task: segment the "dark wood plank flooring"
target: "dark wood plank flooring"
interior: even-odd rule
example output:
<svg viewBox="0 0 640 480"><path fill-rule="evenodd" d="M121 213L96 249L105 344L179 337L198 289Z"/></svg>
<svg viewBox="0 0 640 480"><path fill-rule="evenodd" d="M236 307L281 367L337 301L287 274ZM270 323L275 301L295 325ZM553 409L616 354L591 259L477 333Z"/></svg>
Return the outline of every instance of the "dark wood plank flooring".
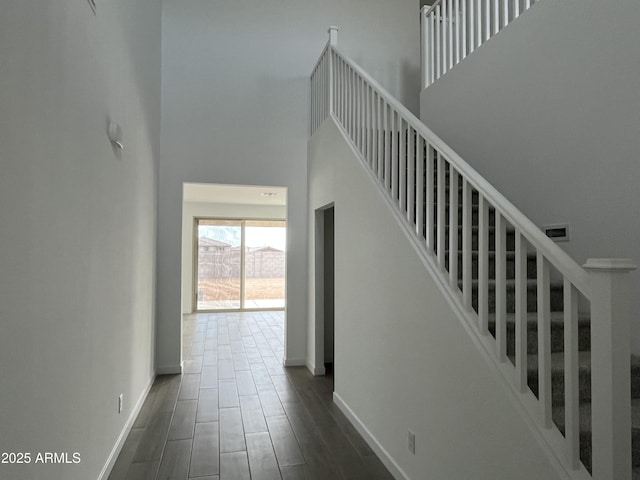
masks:
<svg viewBox="0 0 640 480"><path fill-rule="evenodd" d="M241 479L264 480L387 480L393 477L332 400L333 376L313 377L305 367L283 367L280 360L283 355L283 312L244 312L189 315L184 318L183 330L184 374L157 377L110 475L108 480L224 480Z"/></svg>

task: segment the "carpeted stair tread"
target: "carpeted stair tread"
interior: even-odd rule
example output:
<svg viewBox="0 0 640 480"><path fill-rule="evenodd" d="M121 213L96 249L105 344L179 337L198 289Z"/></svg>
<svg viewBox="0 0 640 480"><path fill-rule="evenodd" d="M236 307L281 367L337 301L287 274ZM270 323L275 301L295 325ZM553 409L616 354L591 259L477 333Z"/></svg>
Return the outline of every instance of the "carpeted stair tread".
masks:
<svg viewBox="0 0 640 480"><path fill-rule="evenodd" d="M632 355L630 361L631 378L632 390L634 390L634 386L639 384L640 376L640 357L636 355ZM551 371L564 371L564 352L551 353ZM590 371L591 365L591 351L578 352L578 362L580 370ZM527 357L528 370L537 370L538 362L538 354L529 354Z"/></svg>
<svg viewBox="0 0 640 480"><path fill-rule="evenodd" d="M551 332L551 349L552 353L564 351L564 312L551 312L550 318ZM537 348L538 342L538 318L536 312L528 312L525 322L527 333L526 346L528 354L534 354L538 352ZM578 325L578 339L580 351L588 351L590 348L590 320L588 315L584 314L579 316ZM511 357L515 356L516 342L516 325L514 313L508 313L506 319L507 351L507 355ZM496 328L495 313L490 313L488 319L488 327L491 334L495 337Z"/></svg>
<svg viewBox="0 0 640 480"><path fill-rule="evenodd" d="M564 372L564 353L562 352L551 353L551 372ZM580 371L590 371L591 365L591 351L584 351L582 352L578 352L578 365ZM538 363L538 354L529 354L527 357L527 368L529 372L537 375Z"/></svg>
<svg viewBox="0 0 640 480"><path fill-rule="evenodd" d="M580 404L579 409L580 432L591 432L592 428L591 421L591 403L586 403ZM640 436L640 398L631 399L631 426L634 436L636 435ZM564 406L557 406L553 408L553 418L554 422L562 432L564 432L565 408Z"/></svg>
<svg viewBox="0 0 640 480"><path fill-rule="evenodd" d="M586 467L591 468L591 439L592 435L591 410L591 403L587 402L579 405L579 430L580 440L581 458ZM638 448L640 444L640 399L631 399L631 427L632 449L632 467L640 467L640 452ZM565 433L565 408L563 405L553 406L552 417L554 423L563 434Z"/></svg>

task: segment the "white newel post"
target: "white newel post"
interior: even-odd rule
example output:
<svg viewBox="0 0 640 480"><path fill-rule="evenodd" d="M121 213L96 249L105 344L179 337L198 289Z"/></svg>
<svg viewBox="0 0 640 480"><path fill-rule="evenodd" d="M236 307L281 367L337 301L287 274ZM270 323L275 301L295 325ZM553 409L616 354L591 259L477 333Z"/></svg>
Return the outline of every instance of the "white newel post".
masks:
<svg viewBox="0 0 640 480"><path fill-rule="evenodd" d="M328 30L329 36L329 48L327 49L328 61L328 80L329 88L328 95L329 109L328 113L333 115L334 111L334 94L335 90L334 81L334 76L333 53L332 47L337 47L338 33L339 28L336 26L330 26Z"/></svg>
<svg viewBox="0 0 640 480"><path fill-rule="evenodd" d="M631 400L630 377L630 302L628 272L636 268L630 259L588 259L584 267L590 275L592 297L591 302L591 356L592 378L591 390L592 402L592 447L593 479L598 480L631 480Z"/></svg>

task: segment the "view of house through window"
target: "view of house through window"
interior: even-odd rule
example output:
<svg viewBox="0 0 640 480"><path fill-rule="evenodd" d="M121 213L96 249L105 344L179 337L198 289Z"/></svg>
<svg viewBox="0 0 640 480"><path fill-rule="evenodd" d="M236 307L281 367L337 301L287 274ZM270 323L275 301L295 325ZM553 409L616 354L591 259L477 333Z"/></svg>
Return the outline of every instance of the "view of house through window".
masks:
<svg viewBox="0 0 640 480"><path fill-rule="evenodd" d="M195 251L196 293L196 307L197 311L218 310L285 308L285 263L286 231L285 222L281 220L225 220L196 218L197 247Z"/></svg>

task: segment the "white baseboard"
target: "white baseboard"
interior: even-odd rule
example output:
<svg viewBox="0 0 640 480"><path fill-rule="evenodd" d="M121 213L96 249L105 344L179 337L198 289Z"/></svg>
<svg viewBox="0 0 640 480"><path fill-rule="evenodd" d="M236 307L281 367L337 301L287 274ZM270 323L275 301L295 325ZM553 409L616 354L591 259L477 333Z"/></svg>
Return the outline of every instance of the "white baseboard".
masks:
<svg viewBox="0 0 640 480"><path fill-rule="evenodd" d="M155 380L155 375L152 376L136 402L133 409L118 438L97 480L106 480L109 476L122 449L130 431L140 411Z"/></svg>
<svg viewBox="0 0 640 480"><path fill-rule="evenodd" d="M326 374L326 370L324 366L320 367L316 367L310 363L306 362L304 364L309 371L315 376L321 376Z"/></svg>
<svg viewBox="0 0 640 480"><path fill-rule="evenodd" d="M364 424L335 391L333 397L334 402L361 435L391 473L396 479L411 480L408 476L382 446Z"/></svg>
<svg viewBox="0 0 640 480"><path fill-rule="evenodd" d="M178 364L180 365L171 365L161 366L156 368L156 375L180 374L182 373L182 364Z"/></svg>
<svg viewBox="0 0 640 480"><path fill-rule="evenodd" d="M306 359L302 358L294 358L292 359L285 359L283 363L285 367L301 366L305 366L306 363Z"/></svg>

